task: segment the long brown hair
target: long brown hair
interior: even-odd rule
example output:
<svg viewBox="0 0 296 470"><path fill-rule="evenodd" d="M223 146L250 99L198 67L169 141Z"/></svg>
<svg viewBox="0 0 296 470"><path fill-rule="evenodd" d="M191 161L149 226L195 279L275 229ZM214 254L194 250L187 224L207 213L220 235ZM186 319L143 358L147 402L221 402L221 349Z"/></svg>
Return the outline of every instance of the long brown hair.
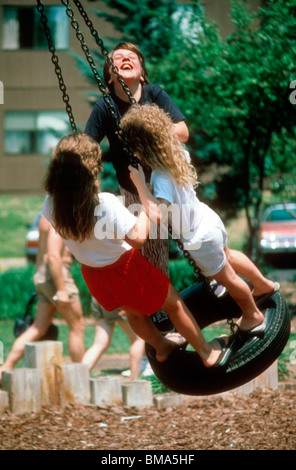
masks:
<svg viewBox="0 0 296 470"><path fill-rule="evenodd" d="M125 133L131 148L139 157L142 166L152 169L162 169L168 171L181 186L187 186L191 185L196 186L197 182L197 175L195 169L186 158L185 148L180 142L174 131L172 119L164 111L154 104L146 104L141 106L136 104L129 109L121 120L121 126Z"/></svg>
<svg viewBox="0 0 296 470"><path fill-rule="evenodd" d="M98 175L101 170L101 148L93 139L82 133L78 133L63 137L59 142L55 150L48 168L47 174L45 180L45 190L53 197L53 219L56 231L65 239L69 238L80 241L90 237L93 233L95 222L94 210L98 202L98 196L99 188Z"/></svg>

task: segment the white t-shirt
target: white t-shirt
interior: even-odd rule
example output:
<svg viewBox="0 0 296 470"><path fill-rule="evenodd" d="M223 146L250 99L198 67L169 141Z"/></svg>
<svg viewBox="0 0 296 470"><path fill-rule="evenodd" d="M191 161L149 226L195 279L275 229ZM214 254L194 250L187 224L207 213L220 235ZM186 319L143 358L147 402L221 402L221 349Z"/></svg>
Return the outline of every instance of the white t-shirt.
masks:
<svg viewBox="0 0 296 470"><path fill-rule="evenodd" d="M127 251L131 249L131 245L122 240L135 225L138 219L125 207L115 195L103 192L99 194L99 204L95 210L95 216L99 217L94 229L94 235L90 238L86 239L82 242L70 239L65 239L64 242L76 259L82 264L94 267L103 267L114 263ZM48 219L50 223L54 226L52 215L53 202L51 196L47 195L44 202L42 211L44 216Z"/></svg>
<svg viewBox="0 0 296 470"><path fill-rule="evenodd" d="M218 227L224 231L225 229L220 217L209 207L198 199L192 186L185 187L178 184L172 176L167 171L157 169L152 171L151 182L153 189L153 193L156 198L166 199L172 206L169 211L173 233L173 238L181 240L185 249L191 251L200 249L202 244L212 236L209 232L209 227Z"/></svg>

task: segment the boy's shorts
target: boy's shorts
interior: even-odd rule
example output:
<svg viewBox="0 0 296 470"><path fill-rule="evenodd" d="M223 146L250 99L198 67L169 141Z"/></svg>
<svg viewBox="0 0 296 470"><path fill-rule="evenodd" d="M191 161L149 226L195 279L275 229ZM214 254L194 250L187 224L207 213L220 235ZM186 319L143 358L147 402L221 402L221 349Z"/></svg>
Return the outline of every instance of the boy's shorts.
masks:
<svg viewBox="0 0 296 470"><path fill-rule="evenodd" d="M47 264L41 264L33 279L39 302L50 302L55 304L52 298L56 293L57 289L53 281ZM76 285L70 272L70 265L63 264L62 269L65 288L68 292L70 303L79 299L79 291Z"/></svg>
<svg viewBox="0 0 296 470"><path fill-rule="evenodd" d="M81 267L82 275L91 294L106 310L111 311L126 306L134 309L145 315L151 315L161 308L167 296L170 283L169 278L151 263L141 254L139 250L133 248L121 256L119 260L111 265L100 268L96 268L83 265Z"/></svg>
<svg viewBox="0 0 296 470"><path fill-rule="evenodd" d="M120 309L116 309L111 311L108 311L101 306L94 297L92 297L91 304L91 310L93 317L97 320L104 320L107 324L112 324L117 321L121 321L122 322L127 321L127 318L125 314L120 314L121 310Z"/></svg>

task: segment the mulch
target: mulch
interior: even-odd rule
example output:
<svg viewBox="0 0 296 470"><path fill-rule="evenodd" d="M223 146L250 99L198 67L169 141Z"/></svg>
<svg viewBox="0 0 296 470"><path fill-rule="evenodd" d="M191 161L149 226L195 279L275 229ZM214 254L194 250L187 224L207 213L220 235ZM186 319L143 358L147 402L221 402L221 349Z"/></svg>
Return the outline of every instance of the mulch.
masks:
<svg viewBox="0 0 296 470"><path fill-rule="evenodd" d="M158 410L154 407L138 409L119 406L100 408L93 406L67 405L63 408L53 407L34 414L18 416L6 412L0 416L0 450L107 450L111 451L126 450L172 450L176 451L195 450L296 450L296 392L291 390L281 391L257 391L249 395L231 394L223 396L201 397L191 397L181 406Z"/></svg>
<svg viewBox="0 0 296 470"><path fill-rule="evenodd" d="M291 374L288 380L291 384L290 390L287 383L275 390L258 390L248 395L233 393L203 397L190 397L180 406L158 409L154 407L138 409L119 405L104 408L93 405L85 406L68 404L63 408L56 407L44 408L41 412L17 416L8 411L0 414L0 450L75 450L124 451L172 451L179 452L193 450L296 450L296 363L291 370ZM128 355L117 356L105 355L100 362L100 369L116 375L129 364ZM292 325L294 332L296 322L294 318Z"/></svg>

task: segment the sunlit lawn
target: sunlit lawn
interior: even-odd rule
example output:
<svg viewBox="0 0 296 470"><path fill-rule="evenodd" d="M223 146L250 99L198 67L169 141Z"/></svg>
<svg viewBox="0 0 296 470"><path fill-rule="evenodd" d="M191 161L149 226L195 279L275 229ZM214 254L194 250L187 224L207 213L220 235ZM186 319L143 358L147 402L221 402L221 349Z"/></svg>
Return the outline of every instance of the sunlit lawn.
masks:
<svg viewBox="0 0 296 470"><path fill-rule="evenodd" d="M0 258L11 257L25 257L25 238L29 225L32 221L36 213L41 209L43 201L43 196L6 196L0 196ZM24 279L25 274L23 274L22 290L22 294L13 291L14 308L9 308L9 312L11 316L4 310L0 313L0 360L5 359L12 346L15 339L13 335L13 318L16 314L13 310L17 312L22 309L24 302L23 296L29 296L31 285L31 279ZM229 246L235 249L242 250L247 238L247 226L245 217L242 211L237 219L230 221L226 224L228 233L228 240ZM128 339L119 326L116 326L111 345L106 354L119 353L128 353L130 344ZM68 356L68 326L58 323L59 334L59 340L63 342L63 352L64 356ZM226 332L227 334L228 330L220 326L218 328L214 327L207 328L204 332L207 340ZM93 343L94 337L94 326L87 324L85 328L85 344L86 350ZM11 289L16 286L2 286L6 293L2 301L8 296L8 287ZM289 344L285 351L286 361L291 351L288 350ZM17 366L23 367L25 361L21 360ZM1 358L2 351L5 357ZM292 334L291 338L295 339Z"/></svg>
<svg viewBox="0 0 296 470"><path fill-rule="evenodd" d="M13 333L14 320L6 320L4 321L0 321L0 340L3 346L3 359L5 360L15 340ZM116 353L121 354L128 353L130 343L127 337L118 325L116 326L114 332L111 344L106 354L112 354ZM68 342L68 334L69 330L66 324L62 324L59 320L57 323L58 329L58 341L63 342L63 357L69 357ZM85 327L85 346L87 350L93 344L95 329L93 325L86 324ZM24 367L24 361L23 359L18 363L18 367Z"/></svg>
<svg viewBox="0 0 296 470"><path fill-rule="evenodd" d="M39 196L0 196L0 258L7 257L21 257L25 256L25 239L28 228L27 227L32 221L36 213L41 210L44 197Z"/></svg>

